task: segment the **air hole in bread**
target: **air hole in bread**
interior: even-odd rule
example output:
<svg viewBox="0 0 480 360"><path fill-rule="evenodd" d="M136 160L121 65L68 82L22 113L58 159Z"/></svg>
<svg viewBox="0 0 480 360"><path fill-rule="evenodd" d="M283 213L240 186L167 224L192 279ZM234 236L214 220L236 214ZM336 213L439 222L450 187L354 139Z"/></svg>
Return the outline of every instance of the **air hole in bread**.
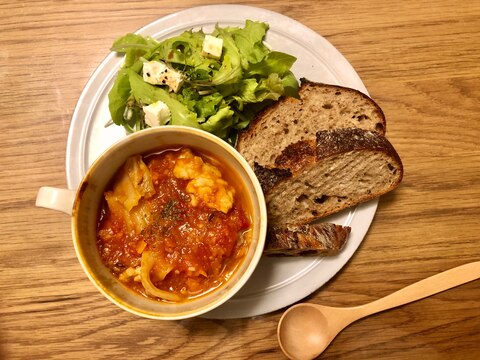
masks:
<svg viewBox="0 0 480 360"><path fill-rule="evenodd" d="M301 194L300 196L296 198L297 203L298 202L301 202L308 199L308 196L305 194Z"/></svg>
<svg viewBox="0 0 480 360"><path fill-rule="evenodd" d="M283 131L285 135L289 133L289 129L286 127L284 127Z"/></svg>
<svg viewBox="0 0 480 360"><path fill-rule="evenodd" d="M294 124L298 124L298 119L294 119L293 122Z"/></svg>
<svg viewBox="0 0 480 360"><path fill-rule="evenodd" d="M391 174L396 174L397 170L392 164L388 163L387 165L388 169L393 173Z"/></svg>
<svg viewBox="0 0 480 360"><path fill-rule="evenodd" d="M307 181L305 181L304 184L306 186L309 188L314 188L315 186L311 184Z"/></svg>
<svg viewBox="0 0 480 360"><path fill-rule="evenodd" d="M337 202L341 202L347 198L348 197L343 196L339 196L338 198L337 196Z"/></svg>
<svg viewBox="0 0 480 360"><path fill-rule="evenodd" d="M329 197L327 195L323 195L319 197L316 197L314 200L315 203L320 204L324 203Z"/></svg>
<svg viewBox="0 0 480 360"><path fill-rule="evenodd" d="M319 213L315 210L312 210L311 213L313 216L317 216L318 214Z"/></svg>
<svg viewBox="0 0 480 360"><path fill-rule="evenodd" d="M332 105L328 103L326 103L322 105L322 108L327 109L331 109L332 107Z"/></svg>
<svg viewBox="0 0 480 360"><path fill-rule="evenodd" d="M378 122L375 126L375 128L378 132L382 132L384 131L384 127L383 124L379 123Z"/></svg>
<svg viewBox="0 0 480 360"><path fill-rule="evenodd" d="M334 94L338 96L342 94L341 93L340 91L336 91L338 92L334 92L336 93Z"/></svg>
<svg viewBox="0 0 480 360"><path fill-rule="evenodd" d="M358 116L357 115L357 120L360 122L364 120L369 119L369 116L365 115L366 114L362 114Z"/></svg>
<svg viewBox="0 0 480 360"><path fill-rule="evenodd" d="M305 251L301 251L296 254L306 256L313 255L317 255L318 252L315 250L303 250Z"/></svg>

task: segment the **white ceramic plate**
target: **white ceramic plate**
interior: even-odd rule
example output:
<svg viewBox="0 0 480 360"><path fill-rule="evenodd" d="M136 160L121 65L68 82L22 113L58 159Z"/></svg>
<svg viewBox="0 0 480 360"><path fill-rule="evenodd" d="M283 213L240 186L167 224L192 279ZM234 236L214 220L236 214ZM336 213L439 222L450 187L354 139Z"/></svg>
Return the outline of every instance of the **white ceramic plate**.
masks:
<svg viewBox="0 0 480 360"><path fill-rule="evenodd" d="M297 60L292 69L297 78L305 77L310 80L352 87L367 93L362 81L347 60L325 39L315 32L289 17L264 9L237 5L214 5L193 8L178 12L155 21L140 29L137 33L151 36L159 40L174 36L186 30L203 28L206 33L211 32L217 23L221 26L243 26L247 19L267 22L270 26L266 40L275 50L286 52L296 56ZM378 200L373 200L327 219L338 224L351 226L352 230L347 245L338 256L323 258L263 258L255 272L245 287L224 305L205 315L205 317L223 319L256 316L277 310L297 302L318 289L334 276L347 262L361 243L374 217ZM110 145L126 135L122 127L114 126L104 127L110 119L107 96L123 59L115 53L110 53L95 71L82 92L74 112L68 136L66 156L66 171L68 188L76 188L92 162Z"/></svg>

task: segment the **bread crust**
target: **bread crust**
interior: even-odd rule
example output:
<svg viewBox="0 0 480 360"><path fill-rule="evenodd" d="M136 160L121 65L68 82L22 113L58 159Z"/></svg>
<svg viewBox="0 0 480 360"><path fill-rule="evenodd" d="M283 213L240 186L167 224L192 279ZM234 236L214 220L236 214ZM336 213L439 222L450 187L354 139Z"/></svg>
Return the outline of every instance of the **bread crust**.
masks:
<svg viewBox="0 0 480 360"><path fill-rule="evenodd" d="M279 255L296 256L300 255L331 256L339 253L343 248L346 242L351 229L350 227L338 225L330 223L320 223L300 226L272 227L268 229L264 254L269 255Z"/></svg>
<svg viewBox="0 0 480 360"><path fill-rule="evenodd" d="M266 193L282 180L291 178L292 172L288 169L274 168L270 168L264 167L259 164L255 162L254 165L254 171L261 185L263 192Z"/></svg>

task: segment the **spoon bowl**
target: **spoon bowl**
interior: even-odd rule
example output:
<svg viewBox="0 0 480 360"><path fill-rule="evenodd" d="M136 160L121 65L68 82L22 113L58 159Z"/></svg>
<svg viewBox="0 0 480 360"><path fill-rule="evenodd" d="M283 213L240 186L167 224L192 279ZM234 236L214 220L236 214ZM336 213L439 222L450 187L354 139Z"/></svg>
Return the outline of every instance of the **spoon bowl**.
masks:
<svg viewBox="0 0 480 360"><path fill-rule="evenodd" d="M279 328L284 328L284 322L289 328L289 332L281 331L278 334L280 347L285 354L303 354L297 359L309 359L314 358L326 348L335 337L323 330L329 328L328 324L328 320L321 308L312 304L300 304L289 308L282 317L279 324ZM291 336L293 332L297 335Z"/></svg>
<svg viewBox="0 0 480 360"><path fill-rule="evenodd" d="M306 303L294 305L283 314L279 322L277 330L278 341L281 349L289 359L304 360L313 359L321 354L341 331L350 324L366 316L409 303L438 293L480 278L480 261L453 268L410 285L387 296L361 306L340 308Z"/></svg>

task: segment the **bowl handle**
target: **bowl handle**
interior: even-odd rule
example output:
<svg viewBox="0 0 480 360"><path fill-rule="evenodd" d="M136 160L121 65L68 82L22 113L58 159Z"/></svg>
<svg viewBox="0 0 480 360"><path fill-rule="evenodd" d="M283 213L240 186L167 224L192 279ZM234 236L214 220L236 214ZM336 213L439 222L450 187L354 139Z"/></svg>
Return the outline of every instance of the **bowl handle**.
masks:
<svg viewBox="0 0 480 360"><path fill-rule="evenodd" d="M37 194L35 206L42 207L63 212L70 215L72 214L73 205L75 198L75 191L73 190L64 189L52 187L41 187Z"/></svg>

